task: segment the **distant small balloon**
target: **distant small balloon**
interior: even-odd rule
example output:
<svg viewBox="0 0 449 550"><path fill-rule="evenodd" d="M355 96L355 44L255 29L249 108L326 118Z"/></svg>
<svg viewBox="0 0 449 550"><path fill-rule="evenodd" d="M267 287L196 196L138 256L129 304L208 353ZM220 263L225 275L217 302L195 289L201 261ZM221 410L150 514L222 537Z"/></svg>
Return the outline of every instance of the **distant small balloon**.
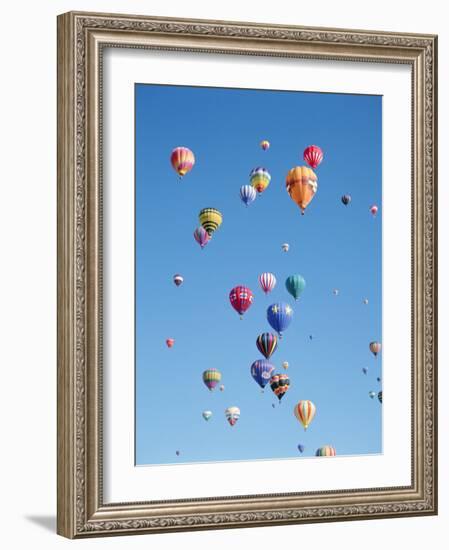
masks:
<svg viewBox="0 0 449 550"><path fill-rule="evenodd" d="M368 369L365 367L364 368L363 366L362 371L365 375L368 373Z"/></svg>
<svg viewBox="0 0 449 550"><path fill-rule="evenodd" d="M221 385L220 385L219 389L222 393L225 389L225 386L223 384Z"/></svg>
<svg viewBox="0 0 449 550"><path fill-rule="evenodd" d="M202 414L203 418L207 421L212 417L213 413L211 411L207 410L204 410Z"/></svg>
<svg viewBox="0 0 449 550"><path fill-rule="evenodd" d="M282 366L286 371L289 367L289 363L286 361L285 360L282 364Z"/></svg>
<svg viewBox="0 0 449 550"><path fill-rule="evenodd" d="M383 395L381 390L378 394L378 399L380 403L382 403Z"/></svg>
<svg viewBox="0 0 449 550"><path fill-rule="evenodd" d="M336 456L336 452L335 448L329 445L326 445L316 450L318 451L314 454L318 457L329 457Z"/></svg>
<svg viewBox="0 0 449 550"><path fill-rule="evenodd" d="M273 402L272 404L272 408L275 408L275 404Z"/></svg>
<svg viewBox="0 0 449 550"><path fill-rule="evenodd" d="M366 297L363 301L364 304L367 305L368 305L369 302L367 298Z"/></svg>
<svg viewBox="0 0 449 550"><path fill-rule="evenodd" d="M376 380L378 380L376 381L380 383L381 382L381 378L379 377L378 376Z"/></svg>
<svg viewBox="0 0 449 550"><path fill-rule="evenodd" d="M369 392L369 397L372 399L377 396L376 392L372 391Z"/></svg>
<svg viewBox="0 0 449 550"><path fill-rule="evenodd" d="M179 274L175 274L173 277L174 284L177 286L179 286L183 284L184 280L183 276Z"/></svg>
<svg viewBox="0 0 449 550"><path fill-rule="evenodd" d="M267 140L262 140L260 143L260 147L265 151L269 149L270 147L270 142Z"/></svg>
<svg viewBox="0 0 449 550"><path fill-rule="evenodd" d="M352 199L350 195L344 195L341 197L341 201L344 205L348 205L351 201Z"/></svg>
<svg viewBox="0 0 449 550"><path fill-rule="evenodd" d="M369 347L370 350L376 357L381 350L381 343L374 341L372 342L370 342Z"/></svg>
<svg viewBox="0 0 449 550"><path fill-rule="evenodd" d="M175 339L171 338L167 338L169 339L166 339L166 344L168 348L174 347L173 346L175 342Z"/></svg>
<svg viewBox="0 0 449 550"><path fill-rule="evenodd" d="M290 247L291 246L287 243L283 243L281 246L283 251L286 252L288 252Z"/></svg>
<svg viewBox="0 0 449 550"><path fill-rule="evenodd" d="M309 335L309 340L313 340L313 335Z"/></svg>
<svg viewBox="0 0 449 550"><path fill-rule="evenodd" d="M378 211L378 206L376 205L372 205L370 208L370 210L371 214L375 217Z"/></svg>
<svg viewBox="0 0 449 550"><path fill-rule="evenodd" d="M333 289L333 294L336 296L340 295L339 294L339 290L337 289Z"/></svg>
<svg viewBox="0 0 449 550"><path fill-rule="evenodd" d="M228 407L225 411L225 416L231 426L234 426L238 420L240 416L240 409L235 406L231 406L233 407Z"/></svg>
<svg viewBox="0 0 449 550"><path fill-rule="evenodd" d="M297 447L300 453L303 453L305 449L305 446L302 444L298 444Z"/></svg>
<svg viewBox="0 0 449 550"><path fill-rule="evenodd" d="M176 456L179 456L180 455L180 451L178 449L176 452Z"/></svg>

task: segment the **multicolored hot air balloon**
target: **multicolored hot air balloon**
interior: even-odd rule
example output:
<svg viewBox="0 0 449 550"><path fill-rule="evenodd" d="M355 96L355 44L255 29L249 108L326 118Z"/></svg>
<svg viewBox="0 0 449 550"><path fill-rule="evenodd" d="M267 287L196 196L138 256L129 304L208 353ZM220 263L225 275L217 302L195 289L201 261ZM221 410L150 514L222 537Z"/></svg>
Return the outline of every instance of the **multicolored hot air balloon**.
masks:
<svg viewBox="0 0 449 550"><path fill-rule="evenodd" d="M295 300L298 300L300 296L305 288L306 284L305 280L300 274L295 274L290 276L286 279L285 284L287 291L293 296Z"/></svg>
<svg viewBox="0 0 449 550"><path fill-rule="evenodd" d="M369 347L370 351L377 357L378 354L381 350L381 345L379 342L373 341L374 342L370 342Z"/></svg>
<svg viewBox="0 0 449 550"><path fill-rule="evenodd" d="M204 410L202 414L203 418L207 421L212 417L213 413L211 411L207 410Z"/></svg>
<svg viewBox="0 0 449 550"><path fill-rule="evenodd" d="M302 453L304 452L305 448L306 447L302 444L300 442L297 446L299 452Z"/></svg>
<svg viewBox="0 0 449 550"><path fill-rule="evenodd" d="M345 206L348 205L351 201L352 199L350 195L344 195L341 197L341 201Z"/></svg>
<svg viewBox="0 0 449 550"><path fill-rule="evenodd" d="M195 230L193 234L196 241L200 246L202 250L203 249L209 241L210 237L206 230L201 226Z"/></svg>
<svg viewBox="0 0 449 550"><path fill-rule="evenodd" d="M225 410L225 414L226 418L231 426L235 425L240 416L240 409L235 406L231 406L233 407L229 407Z"/></svg>
<svg viewBox="0 0 449 550"><path fill-rule="evenodd" d="M286 180L286 188L292 200L298 205L301 210L301 213L304 214L305 210L315 195L318 187L317 177L313 170L304 166L298 166L293 168L288 172Z"/></svg>
<svg viewBox="0 0 449 550"><path fill-rule="evenodd" d="M372 400L377 395L375 391L370 391L369 394L369 396Z"/></svg>
<svg viewBox="0 0 449 550"><path fill-rule="evenodd" d="M290 245L287 243L283 243L281 246L281 247L284 252L288 252L289 251Z"/></svg>
<svg viewBox="0 0 449 550"><path fill-rule="evenodd" d="M327 445L317 449L317 450L315 454L317 457L329 457L336 456L336 452L335 448L329 445Z"/></svg>
<svg viewBox="0 0 449 550"><path fill-rule="evenodd" d="M286 361L285 360L282 364L282 366L286 371L289 367L289 363Z"/></svg>
<svg viewBox="0 0 449 550"><path fill-rule="evenodd" d="M264 272L258 276L259 283L264 293L267 294L273 290L276 284L276 278L274 274L268 272Z"/></svg>
<svg viewBox="0 0 449 550"><path fill-rule="evenodd" d="M380 403L382 403L383 395L382 391L381 391L379 392L378 393L378 399Z"/></svg>
<svg viewBox="0 0 449 550"><path fill-rule="evenodd" d="M203 381L204 383L210 391L214 390L216 386L217 386L221 379L221 374L218 370L214 368L210 368L210 369L205 370L202 375Z"/></svg>
<svg viewBox="0 0 449 550"><path fill-rule="evenodd" d="M262 167L255 167L250 173L250 182L251 186L255 188L258 193L262 193L269 185L271 180L271 176L267 169Z"/></svg>
<svg viewBox="0 0 449 550"><path fill-rule="evenodd" d="M239 285L235 287L230 291L229 298L230 302L232 306L239 314L241 318L251 305L254 299L252 291L247 287Z"/></svg>
<svg viewBox="0 0 449 550"><path fill-rule="evenodd" d="M222 215L217 209L213 208L203 208L199 213L199 220L200 224L208 233L209 237L212 237L213 233L218 229L222 222Z"/></svg>
<svg viewBox="0 0 449 550"><path fill-rule="evenodd" d="M168 348L174 347L173 346L175 342L175 339L171 338L167 338L169 339L166 339L166 344Z"/></svg>
<svg viewBox="0 0 449 550"><path fill-rule="evenodd" d="M195 158L193 152L189 149L185 147L177 147L172 151L170 160L172 165L174 169L178 174L180 178L181 178L192 169L195 163Z"/></svg>
<svg viewBox="0 0 449 550"><path fill-rule="evenodd" d="M293 315L293 310L289 304L283 303L274 303L268 307L267 312L267 319L272 328L277 332L281 339L283 332L287 329L291 322Z"/></svg>
<svg viewBox="0 0 449 550"><path fill-rule="evenodd" d="M256 340L256 345L261 354L268 360L277 348L277 338L275 334L265 332L259 335Z"/></svg>
<svg viewBox="0 0 449 550"><path fill-rule="evenodd" d="M183 276L179 274L175 274L173 277L173 281L176 286L179 286L183 284L184 280Z"/></svg>
<svg viewBox="0 0 449 550"><path fill-rule="evenodd" d="M322 162L323 158L323 152L321 148L315 145L310 145L304 150L303 157L306 162L314 169L316 169L318 165Z"/></svg>
<svg viewBox="0 0 449 550"><path fill-rule="evenodd" d="M290 385L290 380L287 374L274 374L270 380L270 386L275 395L278 397L280 402L282 398L288 390Z"/></svg>
<svg viewBox="0 0 449 550"><path fill-rule="evenodd" d="M267 140L262 140L260 143L260 147L265 151L269 149L270 147L270 142Z"/></svg>
<svg viewBox="0 0 449 550"><path fill-rule="evenodd" d="M265 360L256 360L251 366L250 371L253 378L262 389L266 386L270 379L275 368L272 364Z"/></svg>
<svg viewBox="0 0 449 550"><path fill-rule="evenodd" d="M370 210L371 214L375 217L378 211L378 206L376 205L372 205L370 208Z"/></svg>
<svg viewBox="0 0 449 550"><path fill-rule="evenodd" d="M252 203L256 199L257 195L257 193L255 189L250 185L243 185L240 189L240 197L243 203L247 206Z"/></svg>
<svg viewBox="0 0 449 550"><path fill-rule="evenodd" d="M316 408L313 402L306 400L301 400L295 405L294 409L294 413L299 422L303 425L304 429L306 430L312 421L314 417L316 412Z"/></svg>

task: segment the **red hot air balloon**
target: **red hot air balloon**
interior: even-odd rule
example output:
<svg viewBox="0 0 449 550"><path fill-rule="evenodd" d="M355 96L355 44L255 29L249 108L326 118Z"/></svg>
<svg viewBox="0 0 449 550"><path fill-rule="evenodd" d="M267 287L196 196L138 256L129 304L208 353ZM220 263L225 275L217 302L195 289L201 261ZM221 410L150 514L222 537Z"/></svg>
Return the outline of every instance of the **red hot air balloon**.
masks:
<svg viewBox="0 0 449 550"><path fill-rule="evenodd" d="M377 216L376 215L378 211L378 207L377 205L373 205L370 207L370 211L373 216Z"/></svg>
<svg viewBox="0 0 449 550"><path fill-rule="evenodd" d="M309 145L304 151L303 156L304 160L308 163L311 168L316 169L318 165L322 162L323 158L323 152L319 146L313 145Z"/></svg>
<svg viewBox="0 0 449 550"><path fill-rule="evenodd" d="M241 318L251 305L253 301L253 294L251 290L247 287L239 285L235 287L230 291L229 298L230 302L232 306L239 314Z"/></svg>
<svg viewBox="0 0 449 550"><path fill-rule="evenodd" d="M166 344L168 348L174 347L173 346L175 342L175 339L171 338L167 338L169 339L166 339Z"/></svg>

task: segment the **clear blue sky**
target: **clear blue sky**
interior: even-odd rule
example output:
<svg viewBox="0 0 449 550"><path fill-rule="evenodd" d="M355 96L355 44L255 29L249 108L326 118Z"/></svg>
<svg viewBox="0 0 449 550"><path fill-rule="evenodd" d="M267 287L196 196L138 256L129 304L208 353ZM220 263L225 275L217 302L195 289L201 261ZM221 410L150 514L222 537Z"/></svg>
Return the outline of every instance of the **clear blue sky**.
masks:
<svg viewBox="0 0 449 550"><path fill-rule="evenodd" d="M381 357L375 358L368 349L370 340L381 340L381 181L382 97L372 96L145 85L138 84L136 90L136 464L144 464L284 458L314 455L317 448L330 443L340 456L382 452L382 408L377 399L369 399L369 390L380 391ZM288 361L291 386L280 406L268 385L263 394L250 374L250 364L261 356L254 343L259 332L272 331L266 319L266 308L276 300L291 303L295 317L270 360L281 373L283 361ZM288 169L303 164L302 151L312 143L324 149L324 161L317 169L318 191L303 217L284 187ZM194 240L193 231L198 225L198 212L205 207L216 207L223 213L223 223L203 251ZM265 166L273 176L269 188L247 208L239 199L240 186L248 183L249 172L256 166ZM176 145L192 148L197 161L192 171L180 181L170 165L170 153ZM242 321L229 304L229 290L240 283L251 287L256 299ZM316 403L317 415L306 433L293 414L293 406L302 398ZM211 366L221 370L225 392L209 392L202 381L202 372ZM285 289L285 278L298 272L306 279L306 288L297 304ZM267 298L258 286L258 273L272 271L279 282ZM241 409L241 417L233 428L226 422L224 408L235 405ZM184 284L177 288L171 279L176 272L184 275ZM261 139L269 139L272 148L265 152L258 146ZM378 218L373 218L368 209L375 203L379 205ZM347 208L339 200L344 193L353 197ZM214 415L207 423L200 414L209 408ZM168 336L176 339L173 349L165 347ZM291 244L289 253L281 251L283 241ZM306 446L303 456L296 449L299 442Z"/></svg>

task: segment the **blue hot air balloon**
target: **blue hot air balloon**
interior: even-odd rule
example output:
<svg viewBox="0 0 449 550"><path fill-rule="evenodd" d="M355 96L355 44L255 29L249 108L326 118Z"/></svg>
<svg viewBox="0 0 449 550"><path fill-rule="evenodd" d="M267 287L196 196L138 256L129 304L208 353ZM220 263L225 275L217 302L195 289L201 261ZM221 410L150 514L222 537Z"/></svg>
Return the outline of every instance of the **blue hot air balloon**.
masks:
<svg viewBox="0 0 449 550"><path fill-rule="evenodd" d="M251 374L253 378L259 385L263 389L267 384L269 382L275 367L270 363L266 360L256 360L251 366Z"/></svg>
<svg viewBox="0 0 449 550"><path fill-rule="evenodd" d="M288 304L284 303L274 303L268 307L267 312L267 319L272 328L278 333L280 338L282 338L282 334L289 326L293 316L293 311L292 307Z"/></svg>
<svg viewBox="0 0 449 550"><path fill-rule="evenodd" d="M299 443L297 446L298 449L300 453L303 453L305 449L305 446L303 444Z"/></svg>
<svg viewBox="0 0 449 550"><path fill-rule="evenodd" d="M247 206L252 203L256 199L257 195L255 188L250 185L243 185L240 189L240 197L242 201Z"/></svg>

